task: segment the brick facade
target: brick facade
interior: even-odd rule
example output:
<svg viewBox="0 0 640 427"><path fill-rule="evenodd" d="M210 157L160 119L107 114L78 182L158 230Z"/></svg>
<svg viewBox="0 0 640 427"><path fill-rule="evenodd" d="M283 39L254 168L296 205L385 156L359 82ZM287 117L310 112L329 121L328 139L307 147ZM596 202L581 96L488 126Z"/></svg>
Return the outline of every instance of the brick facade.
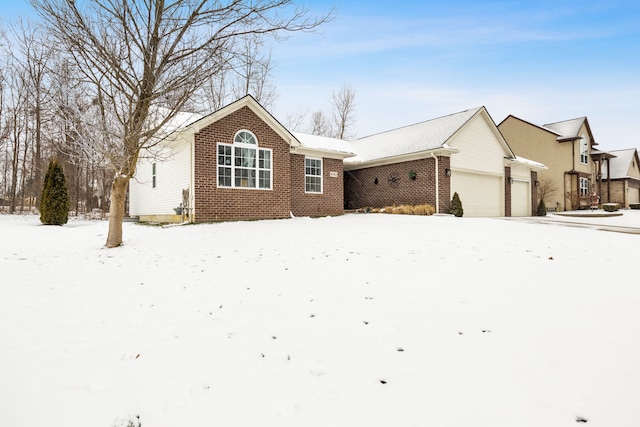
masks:
<svg viewBox="0 0 640 427"><path fill-rule="evenodd" d="M305 178L304 174L305 166L305 156L301 155L291 154L291 211L296 216L315 216L338 215L344 213L343 200L343 163L342 159L338 159L322 158L322 184L323 190L321 194L305 193ZM332 172L337 176L331 176Z"/></svg>
<svg viewBox="0 0 640 427"><path fill-rule="evenodd" d="M288 218L292 212L295 216L315 216L338 215L343 213L343 164L341 159L323 158L323 194L305 193L304 156L290 153L290 145L248 107L244 107L213 123L194 135L194 201L195 205L194 222ZM217 187L217 143L232 144L237 132L244 129L249 130L256 136L259 148L268 148L272 150L272 190L249 188L233 188ZM330 176L332 172L338 173L335 177Z"/></svg>
<svg viewBox="0 0 640 427"><path fill-rule="evenodd" d="M450 178L446 176L445 172L450 166L450 159L446 157L438 157L439 172L438 183L438 192L436 192L435 167L435 158L428 158L349 171L345 172L344 187L345 208L354 209L366 207L380 207L405 204L417 205L426 203L436 207L436 193L439 194L440 201L439 205L440 213L448 212L451 197L450 190ZM410 172L415 172L415 179L410 179Z"/></svg>
<svg viewBox="0 0 640 427"><path fill-rule="evenodd" d="M291 207L291 174L289 146L271 127L262 120L249 107L243 107L203 129L195 135L194 154L195 158L194 169L195 180L194 184L195 222L207 222L227 220L242 220L290 217ZM272 148L272 190L235 188L218 188L216 180L217 174L217 142L232 144L235 134L242 129L249 130L256 136L259 148Z"/></svg>
<svg viewBox="0 0 640 427"><path fill-rule="evenodd" d="M636 192L636 196L638 194L640 185L637 181L631 180L611 180L610 182L604 181L601 186L601 197L600 202L603 203L609 202L614 203L619 203L624 208L629 208L630 199L629 192Z"/></svg>

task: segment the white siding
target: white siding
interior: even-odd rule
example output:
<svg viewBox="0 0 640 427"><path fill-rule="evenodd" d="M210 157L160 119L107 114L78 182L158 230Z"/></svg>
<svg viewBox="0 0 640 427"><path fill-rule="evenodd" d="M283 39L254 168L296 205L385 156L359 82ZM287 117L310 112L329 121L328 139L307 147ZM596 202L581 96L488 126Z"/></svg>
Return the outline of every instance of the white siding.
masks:
<svg viewBox="0 0 640 427"><path fill-rule="evenodd" d="M461 129L447 144L461 151L451 156L451 170L461 170L474 171L504 176L504 159L508 154L495 133L483 114L477 114L466 124Z"/></svg>
<svg viewBox="0 0 640 427"><path fill-rule="evenodd" d="M138 163L135 177L130 182L130 198L129 211L131 216L152 215L166 215L175 214L174 208L179 207L182 200L182 190L190 187L191 162L190 145L185 142L172 148L169 155L161 160L141 159ZM156 162L156 188L152 187L152 162Z"/></svg>
<svg viewBox="0 0 640 427"><path fill-rule="evenodd" d="M451 156L451 194L458 191L464 210L464 216L477 217L489 217L504 216L504 159L508 154L498 135L494 131L495 127L488 117L480 113L472 118L447 142L450 146L459 150L459 152Z"/></svg>

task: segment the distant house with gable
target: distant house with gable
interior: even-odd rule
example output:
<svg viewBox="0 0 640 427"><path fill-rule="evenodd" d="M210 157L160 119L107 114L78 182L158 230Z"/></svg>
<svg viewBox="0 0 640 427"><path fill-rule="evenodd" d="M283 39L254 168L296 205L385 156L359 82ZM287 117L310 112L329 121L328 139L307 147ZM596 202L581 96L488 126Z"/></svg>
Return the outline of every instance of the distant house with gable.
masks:
<svg viewBox="0 0 640 427"><path fill-rule="evenodd" d="M628 208L633 204L640 204L640 162L637 149L631 148L632 149L614 150L608 151L612 156L609 161L603 164L601 175L602 175L602 199L609 202L619 203L624 208Z"/></svg>
<svg viewBox="0 0 640 427"><path fill-rule="evenodd" d="M545 204L548 210L563 211L590 208L593 193L603 201L607 201L607 196L603 197L602 190L603 179L607 177L602 172L613 156L610 153L596 149L597 143L592 133L588 120L584 117L541 125L537 125L517 117L510 115L499 124L498 128L512 149L520 155L545 164L548 169L540 172L539 181L545 188Z"/></svg>

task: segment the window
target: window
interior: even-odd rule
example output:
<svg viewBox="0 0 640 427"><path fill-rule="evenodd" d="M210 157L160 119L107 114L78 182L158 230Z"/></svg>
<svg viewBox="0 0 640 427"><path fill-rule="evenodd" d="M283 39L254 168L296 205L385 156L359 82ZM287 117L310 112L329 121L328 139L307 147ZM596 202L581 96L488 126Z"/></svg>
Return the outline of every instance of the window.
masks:
<svg viewBox="0 0 640 427"><path fill-rule="evenodd" d="M219 143L217 147L218 163L217 178L218 187L271 189L272 161L272 151L269 149L259 149L256 137L250 132L246 130L242 130L235 135L233 144Z"/></svg>
<svg viewBox="0 0 640 427"><path fill-rule="evenodd" d="M305 192L312 193L322 193L322 159L305 158Z"/></svg>
<svg viewBox="0 0 640 427"><path fill-rule="evenodd" d="M582 134L580 141L580 162L583 164L588 164L588 142L585 136L583 135Z"/></svg>
<svg viewBox="0 0 640 427"><path fill-rule="evenodd" d="M153 163L152 166L152 188L156 188L156 163Z"/></svg>
<svg viewBox="0 0 640 427"><path fill-rule="evenodd" d="M588 178L582 178L581 176L580 181L580 195L583 196L589 195L589 182Z"/></svg>

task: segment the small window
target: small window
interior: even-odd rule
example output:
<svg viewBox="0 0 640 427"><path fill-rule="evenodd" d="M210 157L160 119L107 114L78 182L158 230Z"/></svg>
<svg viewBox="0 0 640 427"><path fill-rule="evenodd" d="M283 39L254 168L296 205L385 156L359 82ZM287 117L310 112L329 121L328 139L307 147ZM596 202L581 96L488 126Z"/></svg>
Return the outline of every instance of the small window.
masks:
<svg viewBox="0 0 640 427"><path fill-rule="evenodd" d="M582 178L581 176L580 181L580 195L583 196L589 195L589 179L587 178Z"/></svg>
<svg viewBox="0 0 640 427"><path fill-rule="evenodd" d="M305 192L312 193L322 193L322 159L305 158Z"/></svg>
<svg viewBox="0 0 640 427"><path fill-rule="evenodd" d="M156 188L156 163L153 163L152 166L152 188Z"/></svg>
<svg viewBox="0 0 640 427"><path fill-rule="evenodd" d="M581 164L588 164L588 143L587 138L583 135L580 140L580 160Z"/></svg>
<svg viewBox="0 0 640 427"><path fill-rule="evenodd" d="M272 175L272 149L259 149L255 135L248 131L242 130L235 135L233 144L219 143L217 147L217 187L271 189Z"/></svg>

